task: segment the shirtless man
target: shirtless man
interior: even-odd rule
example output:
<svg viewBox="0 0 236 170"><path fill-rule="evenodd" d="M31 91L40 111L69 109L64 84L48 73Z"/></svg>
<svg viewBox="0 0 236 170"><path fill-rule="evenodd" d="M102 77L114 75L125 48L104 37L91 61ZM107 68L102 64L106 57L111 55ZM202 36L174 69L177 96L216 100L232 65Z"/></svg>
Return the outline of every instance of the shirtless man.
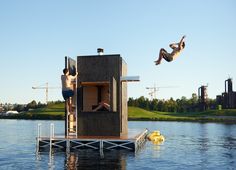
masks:
<svg viewBox="0 0 236 170"><path fill-rule="evenodd" d="M169 53L163 48L160 49L159 56L158 60L154 61L156 64L157 65L161 63L162 58L163 58L168 62L170 62L177 58L180 53L184 48L185 47L185 43L184 40L186 36L183 36L180 41L179 43L173 43L169 45L170 47L170 49L171 47L173 51L170 53Z"/></svg>
<svg viewBox="0 0 236 170"><path fill-rule="evenodd" d="M66 67L63 71L63 73L65 74L61 75L62 89L62 93L64 100L66 100L73 96L74 94L73 87L72 89L73 82L76 78L78 74L77 72L75 76L69 75L69 71Z"/></svg>

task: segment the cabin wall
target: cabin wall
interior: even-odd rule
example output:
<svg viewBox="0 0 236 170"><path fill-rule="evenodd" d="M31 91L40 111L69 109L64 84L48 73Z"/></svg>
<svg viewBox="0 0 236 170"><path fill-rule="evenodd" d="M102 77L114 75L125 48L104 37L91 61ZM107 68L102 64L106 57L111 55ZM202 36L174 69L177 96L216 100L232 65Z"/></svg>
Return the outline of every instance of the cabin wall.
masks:
<svg viewBox="0 0 236 170"><path fill-rule="evenodd" d="M77 67L79 74L78 83L77 98L78 135L87 136L122 136L127 134L127 83L120 83L120 76L127 75L127 68L126 64L118 54L117 55L89 56L78 56L77 61ZM108 100L111 107L110 111L92 111L91 105L95 105L104 100Z"/></svg>
<svg viewBox="0 0 236 170"><path fill-rule="evenodd" d="M121 118L121 135L124 136L128 134L128 115L127 111L128 113L127 98L127 82L123 82L121 83L120 81L121 93L121 116L120 114ZM126 76L127 74L127 65L124 61L123 59L120 63L121 63L121 76Z"/></svg>

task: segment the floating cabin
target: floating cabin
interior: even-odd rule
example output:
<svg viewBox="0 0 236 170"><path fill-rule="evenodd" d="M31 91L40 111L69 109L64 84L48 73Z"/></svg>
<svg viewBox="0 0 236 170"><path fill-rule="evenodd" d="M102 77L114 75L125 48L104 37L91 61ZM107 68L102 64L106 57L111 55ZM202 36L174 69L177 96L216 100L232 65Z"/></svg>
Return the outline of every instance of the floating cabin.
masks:
<svg viewBox="0 0 236 170"><path fill-rule="evenodd" d="M102 150L105 149L115 149L119 148L131 150L135 150L145 142L145 138L148 132L147 130L131 136L128 133L128 123L127 90L127 82L132 81L139 81L139 76L127 76L127 65L126 63L119 54L103 55L103 49L98 48L98 55L80 56L77 57L77 61L66 57L65 62L66 68L69 68L70 74L75 75L76 71L79 73L78 77L73 87L75 91L75 95L71 99L71 104L70 106L66 100L65 121L65 137L57 137L53 134L48 137L41 137L39 128L39 134L37 138L37 150L49 147L52 148L71 149L75 149L89 148ZM106 105L101 105L102 103Z"/></svg>
<svg viewBox="0 0 236 170"><path fill-rule="evenodd" d="M85 56L78 56L77 61L77 66L79 74L79 77L77 81L78 87L77 93L77 97L78 129L78 136L116 136L118 137L127 136L128 131L127 122L127 82L121 80L121 76L122 77L126 76L127 72L127 65L120 55L107 55ZM96 110L101 102L106 103L111 106L108 108L103 107L97 110Z"/></svg>

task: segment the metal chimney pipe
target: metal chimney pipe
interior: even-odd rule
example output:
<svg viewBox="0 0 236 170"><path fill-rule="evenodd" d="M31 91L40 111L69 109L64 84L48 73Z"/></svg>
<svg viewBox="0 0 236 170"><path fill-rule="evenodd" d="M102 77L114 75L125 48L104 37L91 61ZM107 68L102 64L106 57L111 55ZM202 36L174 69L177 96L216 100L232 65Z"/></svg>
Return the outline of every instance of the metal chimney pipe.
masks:
<svg viewBox="0 0 236 170"><path fill-rule="evenodd" d="M97 48L97 51L98 55L103 55L104 51L104 49L102 48Z"/></svg>

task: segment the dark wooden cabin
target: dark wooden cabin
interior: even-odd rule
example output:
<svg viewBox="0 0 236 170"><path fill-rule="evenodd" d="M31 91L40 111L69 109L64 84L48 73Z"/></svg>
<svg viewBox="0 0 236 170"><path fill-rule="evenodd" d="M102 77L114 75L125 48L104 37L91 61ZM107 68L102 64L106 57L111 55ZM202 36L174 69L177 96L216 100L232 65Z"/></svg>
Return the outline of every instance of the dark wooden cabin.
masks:
<svg viewBox="0 0 236 170"><path fill-rule="evenodd" d="M81 56L77 56L77 69L79 73L79 77L77 81L77 117L78 122L77 126L78 130L78 136L114 136L119 137L126 136L128 128L127 125L127 82L120 81L122 76L126 76L127 72L127 65L119 54L114 54L112 55L103 55ZM96 110L101 102L104 102L110 105L110 108L103 107L98 110Z"/></svg>

